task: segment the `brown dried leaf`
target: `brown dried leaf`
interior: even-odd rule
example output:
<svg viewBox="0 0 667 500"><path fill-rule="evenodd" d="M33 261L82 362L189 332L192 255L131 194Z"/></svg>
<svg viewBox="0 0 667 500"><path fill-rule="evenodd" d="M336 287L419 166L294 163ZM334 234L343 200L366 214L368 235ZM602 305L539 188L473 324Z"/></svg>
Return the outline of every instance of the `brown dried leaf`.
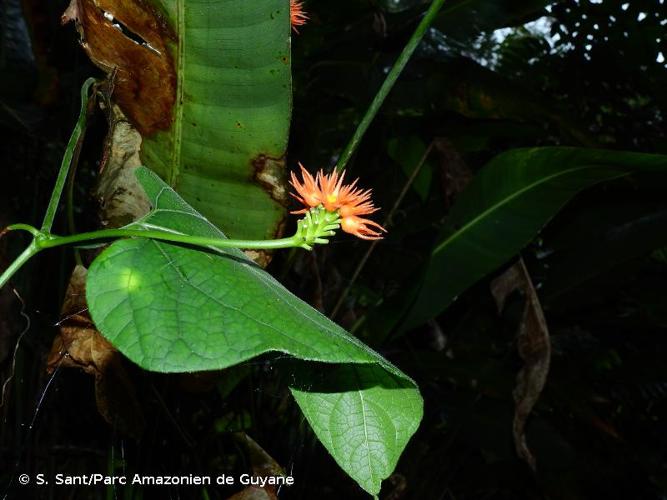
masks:
<svg viewBox="0 0 667 500"><path fill-rule="evenodd" d="M260 446L249 436L244 433L239 433L235 436L239 442L244 445L248 452L254 474L259 477L282 476L284 472L281 466Z"/></svg>
<svg viewBox="0 0 667 500"><path fill-rule="evenodd" d="M536 461L526 442L525 429L526 422L545 385L549 370L551 355L551 346L548 328L541 305L522 258L491 284L491 290L496 302L499 312L503 310L507 299L516 289L524 295L525 303L517 334L518 351L525 365L517 377L517 383L513 392L515 407L513 430L515 445L518 455L527 462L532 469L536 471Z"/></svg>
<svg viewBox="0 0 667 500"><path fill-rule="evenodd" d="M175 42L175 35L164 17L147 2L140 0L72 0L62 17L62 23L74 21L81 36L81 45L95 64L110 74L114 73L113 98L141 134L146 136L169 128L173 120L172 109L176 100L177 79L170 47Z"/></svg>
<svg viewBox="0 0 667 500"><path fill-rule="evenodd" d="M237 433L235 436L237 441L246 448L251 463L254 477L271 477L284 476L285 474L283 470L275 460L251 438L246 433ZM275 485L267 485L263 488L251 486L232 496L228 500L277 500L277 489Z"/></svg>
<svg viewBox="0 0 667 500"><path fill-rule="evenodd" d="M99 213L103 225L109 227L120 227L128 224L148 213L150 209L150 203L134 174L135 169L142 164L139 156L142 140L141 136L132 126L116 106L112 106L109 119L110 129L106 142L105 153L98 184L96 190L96 194L101 203Z"/></svg>
<svg viewBox="0 0 667 500"><path fill-rule="evenodd" d="M96 330L88 314L85 299L85 283L87 271L83 266L77 266L71 276L62 310L63 319L61 323L60 332L54 340L47 362L47 369L50 373L59 366L64 367L78 368L95 377L95 388L98 411L109 423L123 432L134 437L139 437L144 429L144 418L132 384L123 366L121 354Z"/></svg>

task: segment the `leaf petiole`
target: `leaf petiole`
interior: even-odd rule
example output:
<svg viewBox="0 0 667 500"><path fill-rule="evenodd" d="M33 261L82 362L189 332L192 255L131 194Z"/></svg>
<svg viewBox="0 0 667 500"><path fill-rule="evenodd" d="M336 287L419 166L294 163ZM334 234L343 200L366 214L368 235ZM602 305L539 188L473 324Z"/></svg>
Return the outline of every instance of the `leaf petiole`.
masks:
<svg viewBox="0 0 667 500"><path fill-rule="evenodd" d="M128 237L145 238L168 242L187 244L202 247L251 249L276 249L296 247L301 246L300 241L294 236L286 238L271 240L239 240L201 237L163 231L133 229L127 228L101 230L77 234L69 236L59 236L51 235L46 238L36 240L40 249L51 248L83 242L105 239L128 238Z"/></svg>
<svg viewBox="0 0 667 500"><path fill-rule="evenodd" d="M4 231L13 231L20 230L28 232L34 237L36 238L43 234L39 230L32 226L27 224L18 223L8 226Z"/></svg>

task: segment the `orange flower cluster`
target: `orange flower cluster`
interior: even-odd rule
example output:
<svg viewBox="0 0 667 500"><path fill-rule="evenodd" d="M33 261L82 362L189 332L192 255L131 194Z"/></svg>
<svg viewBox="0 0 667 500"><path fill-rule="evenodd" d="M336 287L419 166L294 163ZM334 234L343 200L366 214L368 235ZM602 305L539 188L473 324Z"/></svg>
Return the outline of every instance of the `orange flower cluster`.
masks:
<svg viewBox="0 0 667 500"><path fill-rule="evenodd" d="M303 5L301 0L290 0L290 19L292 28L297 34L298 32L297 27L305 25L309 18L303 9Z"/></svg>
<svg viewBox="0 0 667 500"><path fill-rule="evenodd" d="M347 185L343 184L345 172L339 174L335 171L327 175L320 170L314 178L300 163L302 181L299 181L295 173L291 173L291 183L297 194L291 193L295 198L303 204L306 208L291 213L298 214L306 213L309 209L322 205L329 212L337 212L341 218L341 228L346 232L367 240L374 240L383 238L381 232L387 232L381 225L369 219L360 216L375 213L378 209L373 204L371 197L372 189L364 191L356 186L358 179Z"/></svg>

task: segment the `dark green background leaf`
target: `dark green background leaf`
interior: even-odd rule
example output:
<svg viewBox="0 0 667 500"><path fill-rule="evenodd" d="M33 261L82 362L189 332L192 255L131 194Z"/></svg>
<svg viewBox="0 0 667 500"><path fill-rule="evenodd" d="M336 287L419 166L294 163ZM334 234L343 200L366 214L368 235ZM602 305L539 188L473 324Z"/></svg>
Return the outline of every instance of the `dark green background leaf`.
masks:
<svg viewBox="0 0 667 500"><path fill-rule="evenodd" d="M482 277L501 266L528 244L548 221L578 192L597 183L619 177L635 171L667 168L667 156L571 148L537 148L516 150L501 154L484 167L460 196L452 210L433 250L418 293L404 326L415 326L443 311L455 298Z"/></svg>

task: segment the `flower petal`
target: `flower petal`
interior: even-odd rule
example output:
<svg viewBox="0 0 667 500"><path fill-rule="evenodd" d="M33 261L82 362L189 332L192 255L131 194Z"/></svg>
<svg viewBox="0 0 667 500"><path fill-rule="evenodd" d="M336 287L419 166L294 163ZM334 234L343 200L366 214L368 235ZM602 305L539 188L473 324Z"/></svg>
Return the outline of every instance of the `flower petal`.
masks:
<svg viewBox="0 0 667 500"><path fill-rule="evenodd" d="M346 232L360 238L369 240L378 239L383 239L382 232L386 232L385 228L379 224L371 220L354 216L349 216L347 217L343 217L341 221L341 228ZM370 228L369 226L379 229L381 232L376 231Z"/></svg>

